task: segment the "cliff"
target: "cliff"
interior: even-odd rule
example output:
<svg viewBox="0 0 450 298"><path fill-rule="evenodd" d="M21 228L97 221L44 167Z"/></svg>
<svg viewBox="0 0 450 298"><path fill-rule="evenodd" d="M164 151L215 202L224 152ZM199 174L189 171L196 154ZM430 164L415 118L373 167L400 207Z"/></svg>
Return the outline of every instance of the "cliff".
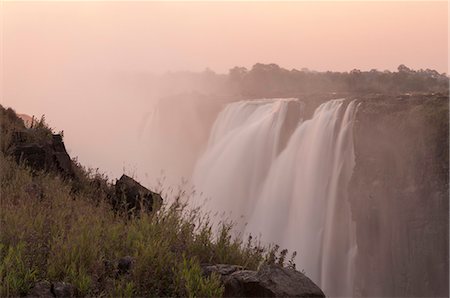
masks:
<svg viewBox="0 0 450 298"><path fill-rule="evenodd" d="M355 295L360 296L448 296L448 216L449 212L448 135L448 95L408 95L395 97L377 96L362 98L354 127L355 164L354 172L349 187L349 192L353 218L356 224L356 236L358 248L356 266Z"/></svg>

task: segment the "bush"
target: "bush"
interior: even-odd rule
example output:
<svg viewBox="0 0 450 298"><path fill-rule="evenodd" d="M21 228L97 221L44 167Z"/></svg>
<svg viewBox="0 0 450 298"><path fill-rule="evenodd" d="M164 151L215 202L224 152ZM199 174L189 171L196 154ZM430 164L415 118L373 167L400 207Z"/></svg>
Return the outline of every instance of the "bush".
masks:
<svg viewBox="0 0 450 298"><path fill-rule="evenodd" d="M265 248L251 238L245 244L240 237L232 235L232 223L224 222L214 230L209 217L198 209L190 209L185 202L188 195L181 190L173 203L163 205L157 212L140 214L136 216L124 216L112 210L109 200L113 187L108 178L97 170L86 169L74 160L75 178L69 179L60 177L57 172L33 171L22 164L18 164L7 153L15 132L23 131L28 141L46 142L51 136L52 130L47 127L43 118L32 127L27 129L11 109L6 110L0 106L1 141L0 166L0 297L26 295L37 281L65 282L72 283L78 296L184 296L195 297L222 296L223 287L218 276L203 277L200 264L229 263L256 270L260 264L274 257L276 250ZM128 255L133 259L132 271L124 273L117 272L117 260Z"/></svg>
<svg viewBox="0 0 450 298"><path fill-rule="evenodd" d="M0 260L0 296L14 296L26 294L35 281L42 280L69 282L75 286L79 295L170 296L220 296L223 290L218 277L214 276L207 278L202 277L199 263L231 263L254 269L265 259L266 249L250 240L246 245L238 238L232 237L231 224L223 224L216 237L208 218L197 209L191 210L183 203L181 198L171 205L165 205L155 214L142 214L138 217L124 218L113 212L105 197L100 199L88 196L89 191L74 193L70 182L52 174L42 172L32 175L29 169L17 164L4 154L0 154L0 165L2 169L0 180L0 219L1 223L0 236L1 249ZM123 256L132 256L133 268L129 274L121 276L104 264L115 262ZM30 185L35 185L42 190L42 195L36 195Z"/></svg>

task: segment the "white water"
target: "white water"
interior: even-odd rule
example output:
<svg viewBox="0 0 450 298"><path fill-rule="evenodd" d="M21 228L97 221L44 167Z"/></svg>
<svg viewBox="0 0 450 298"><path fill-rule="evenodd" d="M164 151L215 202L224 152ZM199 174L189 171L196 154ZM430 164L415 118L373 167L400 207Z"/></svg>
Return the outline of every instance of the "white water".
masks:
<svg viewBox="0 0 450 298"><path fill-rule="evenodd" d="M229 104L220 114L214 125L206 152L199 160L194 173L193 183L211 200L206 203L207 209L226 212L228 217L236 221L240 229L253 234L261 234L264 242L276 242L283 248L298 252L296 262L299 269L305 270L307 276L320 286L328 296L348 296L352 294L353 269L356 250L353 225L346 191L354 166L354 158L352 132L352 123L356 106L355 102L346 105L344 100L334 100L323 104L316 110L312 119L299 123L282 152L277 155L281 130L286 117L289 100L273 100L247 101Z"/></svg>
<svg viewBox="0 0 450 298"><path fill-rule="evenodd" d="M266 175L275 157L281 128L286 114L289 100L262 100L247 102L239 102L228 105L219 115L213 127L206 153L199 160L195 169L193 183L212 200L206 205L210 210L224 212L227 218L234 219L242 229L244 223L248 218L255 205Z"/></svg>

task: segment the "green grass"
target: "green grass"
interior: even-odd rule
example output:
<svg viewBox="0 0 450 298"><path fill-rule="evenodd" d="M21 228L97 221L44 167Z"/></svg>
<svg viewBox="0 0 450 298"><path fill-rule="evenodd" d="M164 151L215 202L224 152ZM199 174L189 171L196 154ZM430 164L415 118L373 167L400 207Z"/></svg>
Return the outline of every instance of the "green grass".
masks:
<svg viewBox="0 0 450 298"><path fill-rule="evenodd" d="M108 196L114 190L107 177L99 172L86 169L74 160L75 179L65 179L52 172L34 171L22 164L17 164L8 153L13 141L15 132L24 130L23 122L15 116L14 111L0 106L0 170L0 297L26 295L37 281L68 282L75 287L77 296L155 296L213 297L222 296L223 287L218 276L214 275L208 277L202 276L201 263L213 264L224 263L244 266L249 269L256 269L264 262L275 262L278 247L265 248L250 237L244 243L240 237L233 236L233 225L225 221L217 228L213 228L209 217L197 209L189 209L186 203L189 195L181 191L175 197L174 204L164 204L159 211L129 217L112 210ZM51 138L52 130L46 126L43 118L31 128L26 130L26 138L33 142L44 142ZM116 260L129 255L133 258L133 268L128 274L118 275L116 268Z"/></svg>
<svg viewBox="0 0 450 298"><path fill-rule="evenodd" d="M191 210L179 200L170 206L165 205L155 214L145 214L127 219L113 212L106 199L96 200L84 194L74 194L70 182L50 173L34 173L0 153L0 164L2 171L0 179L0 248L0 296L14 296L26 294L37 280L67 281L76 287L78 295L123 296L220 296L223 289L217 276L202 277L200 263L227 263L241 265L254 270L265 260L268 251L252 241L244 243L238 238L232 237L231 224L224 223L215 237L207 216L202 215L199 209ZM133 269L130 274L118 277L114 270L104 264L128 255L134 258ZM42 188L43 196L38 196L27 190L32 183Z"/></svg>

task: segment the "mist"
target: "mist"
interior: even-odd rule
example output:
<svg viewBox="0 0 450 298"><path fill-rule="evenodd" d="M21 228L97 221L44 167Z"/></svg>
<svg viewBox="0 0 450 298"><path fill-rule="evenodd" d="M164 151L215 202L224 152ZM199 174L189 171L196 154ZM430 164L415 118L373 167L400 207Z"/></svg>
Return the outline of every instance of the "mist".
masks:
<svg viewBox="0 0 450 298"><path fill-rule="evenodd" d="M20 112L39 117L45 114L51 126L56 130L64 130L66 143L71 153L89 166L98 167L115 177L126 170L150 171L151 165L141 164L147 157L140 130L147 117L161 100L171 95L196 92L208 95L225 94L229 93L203 79L201 73L208 68L215 72L225 74L234 66L250 67L256 63L275 63L289 68L320 70L349 71L355 68L368 70L373 68L395 70L400 62L414 68L431 68L443 72L447 70L446 32L446 3L307 3L180 3L146 2L125 3L111 2L73 2L69 3L43 2L4 2L1 7L2 27L2 103ZM171 112L160 116L179 121L193 106L173 104Z"/></svg>
<svg viewBox="0 0 450 298"><path fill-rule="evenodd" d="M249 235L258 235L264 244L276 243L290 251L300 251L295 259L300 267L328 296L448 296L448 2L151 2L0 2L1 32L1 104L23 114L45 119L54 132L62 134L67 153L83 165L106 174L112 186L124 173L154 191L187 184L200 194L187 203L234 220L234 233L243 239ZM218 227L223 217L210 219Z"/></svg>

